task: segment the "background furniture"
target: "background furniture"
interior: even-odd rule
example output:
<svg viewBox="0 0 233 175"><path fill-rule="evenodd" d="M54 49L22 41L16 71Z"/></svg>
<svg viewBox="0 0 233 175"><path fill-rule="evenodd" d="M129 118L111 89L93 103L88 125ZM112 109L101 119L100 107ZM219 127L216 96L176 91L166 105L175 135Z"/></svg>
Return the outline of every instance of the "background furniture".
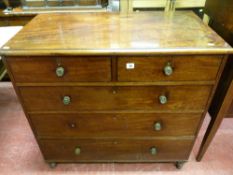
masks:
<svg viewBox="0 0 233 175"><path fill-rule="evenodd" d="M36 16L35 14L8 14L3 12L3 10L0 10L0 27L3 26L1 27L8 26L23 26L27 24L32 18Z"/></svg>
<svg viewBox="0 0 233 175"><path fill-rule="evenodd" d="M233 90L232 84L233 76L233 55L230 55L221 78L216 92L209 110L209 112L212 118L208 128L201 145L197 158L200 161L204 155L207 149L218 129L224 117L233 117L233 96L232 98ZM232 12L233 4L233 0L224 0L220 1L216 0L207 0L206 5L205 13L209 16L209 25L230 44L233 45L233 10Z"/></svg>
<svg viewBox="0 0 233 175"><path fill-rule="evenodd" d="M22 26L29 22L35 15L36 14L18 14L8 13L13 11L13 10L21 5L20 0L0 0L0 27L3 26Z"/></svg>
<svg viewBox="0 0 233 175"><path fill-rule="evenodd" d="M173 13L155 12L153 13L134 13L127 15L106 13L84 14L47 14L39 15L10 41L3 46L0 52L3 56L14 86L45 159L53 167L59 162L175 162L179 169L188 159L200 127L205 116L223 68L227 54L233 52L232 48L214 32L209 28L192 12L177 12ZM142 30L137 26L144 26Z"/></svg>
<svg viewBox="0 0 233 175"><path fill-rule="evenodd" d="M157 9L161 8L165 8L167 1L168 0L130 0L132 5L131 6L132 9L148 9L157 8ZM173 0L171 1L175 1L176 7L176 8L180 9L195 8L203 8L205 5L205 1L207 0Z"/></svg>
<svg viewBox="0 0 233 175"><path fill-rule="evenodd" d="M20 30L23 28L21 27L17 26L19 27L0 27L0 47L1 47L11 38ZM0 81L2 80L7 73L7 72L3 64L2 59L0 56Z"/></svg>
<svg viewBox="0 0 233 175"><path fill-rule="evenodd" d="M20 25L24 25L29 21L36 15L42 13L54 11L64 11L68 12L87 11L120 11L123 13L129 13L136 10L150 10L148 9L159 10L164 9L170 3L167 3L169 0L70 0L66 1L58 0L51 1L43 0L10 0L12 1L6 0L0 0L0 7L5 11L0 13L0 26ZM206 0L170 0L175 3L177 9L193 9L199 13L203 12L198 12L200 8L201 11L204 6ZM4 4L4 1L10 2Z"/></svg>
<svg viewBox="0 0 233 175"><path fill-rule="evenodd" d="M55 9L66 9L64 8L73 9L71 8L81 9L85 8L88 9L95 8L93 9L102 8L108 6L108 0L64 0L42 0L21 0L22 8L25 10L30 10Z"/></svg>
<svg viewBox="0 0 233 175"><path fill-rule="evenodd" d="M119 11L119 4L120 6L119 0L70 0L66 1L60 0L55 0L51 1L45 0L15 0L11 1L7 0L0 0L0 26L22 26L29 22L30 20L38 14L42 13L67 12L71 13L74 12L98 12Z"/></svg>

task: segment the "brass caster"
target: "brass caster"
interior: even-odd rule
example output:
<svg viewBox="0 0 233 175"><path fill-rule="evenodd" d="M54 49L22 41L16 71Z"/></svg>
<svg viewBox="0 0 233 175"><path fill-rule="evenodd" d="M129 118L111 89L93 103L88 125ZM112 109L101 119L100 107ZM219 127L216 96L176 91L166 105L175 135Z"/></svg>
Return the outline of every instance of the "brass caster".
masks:
<svg viewBox="0 0 233 175"><path fill-rule="evenodd" d="M58 164L54 162L50 162L52 163L49 163L49 167L51 168L55 168L57 165Z"/></svg>
<svg viewBox="0 0 233 175"><path fill-rule="evenodd" d="M183 161L179 161L175 163L175 165L177 169L181 169L183 166L185 162Z"/></svg>

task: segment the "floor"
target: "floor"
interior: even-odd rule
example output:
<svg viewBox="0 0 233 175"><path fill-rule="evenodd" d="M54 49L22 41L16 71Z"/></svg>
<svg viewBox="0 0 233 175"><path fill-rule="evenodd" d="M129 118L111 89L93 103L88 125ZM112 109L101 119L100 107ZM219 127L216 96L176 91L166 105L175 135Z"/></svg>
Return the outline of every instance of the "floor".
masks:
<svg viewBox="0 0 233 175"><path fill-rule="evenodd" d="M51 175L56 174L63 175L61 174L70 175L76 174L89 175L132 175L147 175L151 174L156 175L227 175L233 175L233 119L225 119L204 158L201 162L196 162L195 159L200 141L203 135L209 120L209 116L207 116L202 127L188 163L187 162L181 170L176 169L173 164L169 163L164 164L160 163L154 164L60 164L54 169L50 169L44 161L28 123L16 96L11 83L0 83L0 174L9 175Z"/></svg>

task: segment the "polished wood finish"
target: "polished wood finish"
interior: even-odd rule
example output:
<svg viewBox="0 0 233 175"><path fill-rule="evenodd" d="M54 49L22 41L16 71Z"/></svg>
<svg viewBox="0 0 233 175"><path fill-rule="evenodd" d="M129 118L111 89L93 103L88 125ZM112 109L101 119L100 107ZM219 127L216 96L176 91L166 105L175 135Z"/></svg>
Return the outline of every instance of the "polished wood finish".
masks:
<svg viewBox="0 0 233 175"><path fill-rule="evenodd" d="M21 58L21 57L17 58L13 57L8 59L8 63L11 69L14 76L16 82L29 82L33 83L44 82L75 82L80 81L78 82L85 81L89 82L106 81L111 81L111 60L107 57L66 57L61 57L37 57L29 58L25 57ZM61 78L56 75L56 68L63 67L65 72Z"/></svg>
<svg viewBox="0 0 233 175"><path fill-rule="evenodd" d="M119 58L118 66L119 68L118 79L122 81L155 81L159 80L163 81L176 80L215 80L221 60L217 57L199 56L200 57L190 56L187 58L180 56L179 58L173 57L149 57L151 61L144 61L148 58L135 57ZM13 61L10 57L8 61L14 72L16 82L53 82L51 81L60 82L69 81L73 82L78 81L106 81L110 80L110 73L106 74L105 70L110 72L110 59L100 57L100 59L96 58L79 58L65 57L67 58L57 57L52 58L44 57L40 57L35 60L31 58L14 58L13 56ZM176 70L172 76L165 76L163 69L167 62L171 62L173 67ZM55 73L56 68L60 66L65 68L69 67L69 69L65 71L65 76L61 78L57 77ZM137 68L133 70L126 70L126 63L136 63ZM73 66L76 61L77 65ZM24 69L21 68L23 64ZM32 72L29 75L28 72ZM106 78L105 75L109 75ZM208 64L209 67L205 66ZM44 65L43 67L40 65Z"/></svg>
<svg viewBox="0 0 233 175"><path fill-rule="evenodd" d="M149 139L151 140L143 139L140 140L136 139L115 139L83 139L73 140L75 139L67 140L56 140L58 139L48 140L44 139L40 140L42 151L44 152L45 158L48 162L52 162L56 161L63 162L120 162L152 162L163 161L170 162L178 160L186 160L189 154L190 150L192 146L192 139L172 139L168 140L160 139ZM151 155L151 147L156 147L157 151L157 155ZM75 155L75 150L77 147L81 149L80 155Z"/></svg>
<svg viewBox="0 0 233 175"><path fill-rule="evenodd" d="M233 117L233 88L232 82L233 80L233 56L230 55L227 62L221 78L209 110L211 117L211 121L206 132L198 153L197 160L200 161L203 157L215 135L224 117ZM205 12L209 15L210 19L210 26L219 34L230 44L233 45L233 12L232 14L233 1L229 0L224 0L220 1L216 0L207 0Z"/></svg>
<svg viewBox="0 0 233 175"><path fill-rule="evenodd" d="M20 93L23 98L23 102L28 112L37 111L68 111L91 110L132 110L161 111L163 112L168 111L199 112L203 112L212 88L212 86L162 86L134 87L130 86L131 87L62 87L23 87L19 88ZM63 104L63 97L68 95L71 99L71 102L68 106ZM165 95L168 100L167 104L160 104L159 96Z"/></svg>
<svg viewBox="0 0 233 175"><path fill-rule="evenodd" d="M221 63L221 59L217 56L175 56L177 57L171 56L166 57L120 57L118 63L118 80L121 81L184 81L191 80L195 81L200 80L198 81L205 80L214 80L218 72L219 66ZM164 71L164 67L165 67L167 63L170 63L173 70L173 73L169 76L165 75ZM126 67L128 63L132 63L135 65L135 69L127 69Z"/></svg>
<svg viewBox="0 0 233 175"><path fill-rule="evenodd" d="M45 159L53 165L57 162L167 162L176 161L178 167L188 158L209 105L226 61L226 55L233 52L232 48L226 43L191 12L177 12L171 15L158 12L156 13L135 13L127 16L119 14L63 14L39 15L0 50L3 59L25 112ZM169 60L174 71L170 77L163 75L164 64ZM59 63L64 66L67 71L62 77L56 77L55 70ZM136 64L126 67L127 62ZM140 25L144 25L144 30L138 29Z"/></svg>
<svg viewBox="0 0 233 175"><path fill-rule="evenodd" d="M106 138L111 137L141 137L148 136L146 137L167 136L194 136L198 126L201 118L201 114L186 114L182 113L172 114L150 113L88 113L81 113L69 114L65 113L61 114L31 114L30 117L37 133L38 138L62 138L67 137L72 138L89 137L87 138L104 137ZM155 130L155 124L158 123L162 126L160 130Z"/></svg>
<svg viewBox="0 0 233 175"><path fill-rule="evenodd" d="M162 12L134 13L127 15L104 13L94 13L88 14L84 13L78 14L43 14L39 15L19 32L13 39L4 45L1 51L1 55L13 55L17 56L22 55L47 55L61 54L70 55L129 55L139 54L143 55L162 54L224 54L232 52L229 45L211 30L203 24L201 20L192 12L177 11L173 15ZM144 31L137 27L143 25Z"/></svg>

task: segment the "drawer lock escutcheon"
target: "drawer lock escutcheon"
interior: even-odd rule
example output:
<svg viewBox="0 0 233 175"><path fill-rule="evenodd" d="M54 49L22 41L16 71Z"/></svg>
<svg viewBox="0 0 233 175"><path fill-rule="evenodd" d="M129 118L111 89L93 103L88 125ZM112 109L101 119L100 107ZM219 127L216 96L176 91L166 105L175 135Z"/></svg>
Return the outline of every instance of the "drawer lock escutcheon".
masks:
<svg viewBox="0 0 233 175"><path fill-rule="evenodd" d="M68 124L70 128L76 128L76 123L70 123Z"/></svg>
<svg viewBox="0 0 233 175"><path fill-rule="evenodd" d="M173 74L173 69L170 62L169 62L165 65L164 70L164 74L167 76L169 76Z"/></svg>
<svg viewBox="0 0 233 175"><path fill-rule="evenodd" d="M65 72L65 69L62 67L57 67L56 69L56 73L57 77L63 77Z"/></svg>
<svg viewBox="0 0 233 175"><path fill-rule="evenodd" d="M150 149L151 155L156 155L157 153L157 148L155 147L153 147Z"/></svg>

